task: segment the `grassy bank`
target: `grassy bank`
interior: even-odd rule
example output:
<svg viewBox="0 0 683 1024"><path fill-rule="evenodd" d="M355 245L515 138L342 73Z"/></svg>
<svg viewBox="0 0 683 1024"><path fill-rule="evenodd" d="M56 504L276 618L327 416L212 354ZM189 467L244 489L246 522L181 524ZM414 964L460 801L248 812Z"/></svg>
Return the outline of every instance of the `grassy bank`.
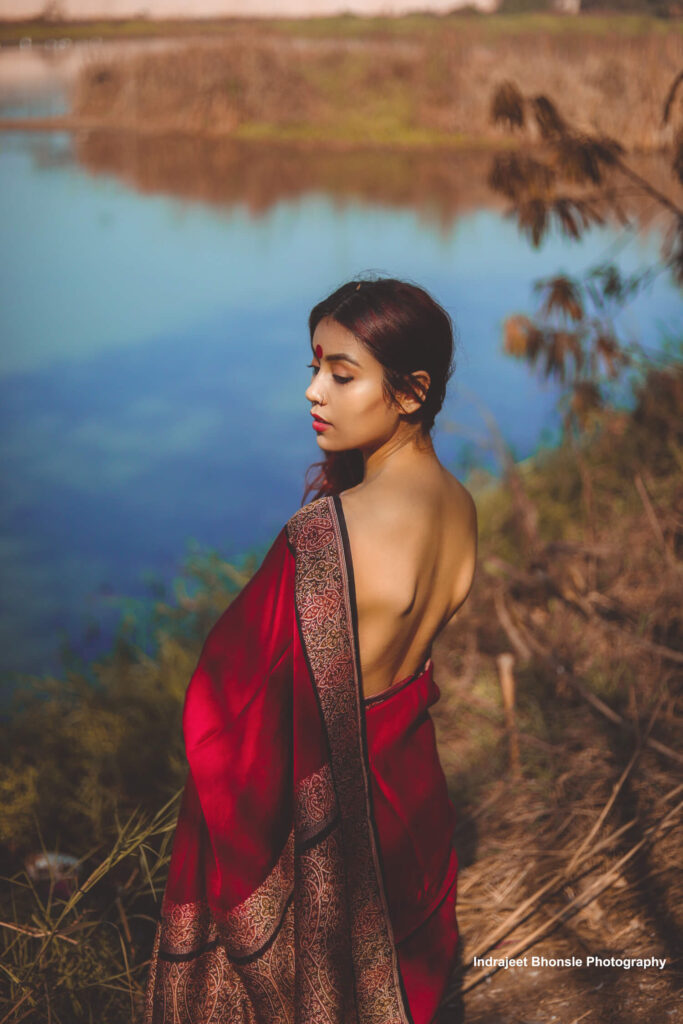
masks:
<svg viewBox="0 0 683 1024"><path fill-rule="evenodd" d="M459 913L465 968L457 982L474 1024L492 1012L546 1013L563 992L571 1021L592 1007L601 1021L624 1021L626 1005L642 1019L654 1019L675 1005L674 926L680 926L680 879L675 869L677 787L681 759L675 749L680 679L683 423L683 367L651 375L632 413L608 412L594 436L578 452L565 445L526 462L515 480L495 481L475 472L468 482L478 501L480 534L479 567L470 599L435 649L436 675L443 696L434 711L441 756L458 816L456 840L460 862ZM157 655L147 658L125 639L95 667L96 689L72 672L68 685L55 684L47 700L27 701L0 733L1 871L14 880L2 895L3 1009L8 1022L140 1020L141 996L185 767L180 728L182 699L205 634L254 566L239 574L215 555L198 561L187 578L202 585L193 593L179 584L174 605L157 605ZM538 981L533 992L510 991L508 972L483 991L467 962L472 954L504 941L507 955L531 936L533 953L568 955L584 949L670 957L671 970L650 975L618 972L618 990L604 974L605 991L586 1000L583 975ZM25 856L41 846L82 857L80 892L67 899L28 883L22 871ZM519 528L531 505L535 512L536 536ZM530 917L513 916L526 899ZM500 682L506 678L507 712Z"/></svg>
<svg viewBox="0 0 683 1024"><path fill-rule="evenodd" d="M495 31L482 19L470 19L466 28L444 21L439 33L289 34L283 30L191 43L179 49L91 61L82 71L73 91L73 115L79 122L146 132L192 132L236 138L438 146L477 141L500 142L505 133L489 122L492 88L505 78L515 81L524 93L546 93L561 103L563 115L580 129L614 135L631 150L650 150L669 145L675 125L661 126L661 107L683 60L683 34L646 31L639 33L554 31L516 26L514 32Z"/></svg>
<svg viewBox="0 0 683 1024"><path fill-rule="evenodd" d="M553 12L479 15L475 13L455 12L443 16L413 14L395 18L346 16L293 19L155 19L60 21L37 19L21 21L0 21L0 44L12 45L28 38L37 43L58 39L81 41L97 38L115 40L158 38L219 37L239 35L246 31L265 32L311 38L361 38L371 36L401 37L406 36L432 37L446 30L475 33L481 36L512 35L527 31L557 34L639 36L652 33L665 34L683 31L683 19L654 17L644 14L608 13L584 13L577 17Z"/></svg>

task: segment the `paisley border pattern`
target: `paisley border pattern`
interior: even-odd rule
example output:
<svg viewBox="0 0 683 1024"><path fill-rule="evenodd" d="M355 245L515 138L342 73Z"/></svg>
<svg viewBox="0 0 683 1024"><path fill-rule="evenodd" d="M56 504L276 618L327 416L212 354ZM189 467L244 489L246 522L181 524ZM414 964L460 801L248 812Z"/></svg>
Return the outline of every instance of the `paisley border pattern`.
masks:
<svg viewBox="0 0 683 1024"><path fill-rule="evenodd" d="M320 498L301 508L285 526L297 561L295 589L298 620L329 740L332 774L339 804L345 857L347 899L349 904L351 957L355 973L356 1013L353 1019L364 1024L413 1024L405 996L387 904L371 814L367 756L364 746L364 723L356 645L350 555L345 548L345 524L339 517L333 496Z"/></svg>
<svg viewBox="0 0 683 1024"><path fill-rule="evenodd" d="M204 900L179 904L163 898L161 920L157 926L145 999L145 1024L297 1024L344 1024L352 1015L347 1003L352 986L343 972L350 961L344 942L348 932L346 905L339 884L344 868L338 806L329 765L324 765L299 783L295 790L295 822L278 862L258 889L236 907L223 915Z"/></svg>
<svg viewBox="0 0 683 1024"><path fill-rule="evenodd" d="M244 964L235 964L217 935L221 928L208 905L201 902L167 905L167 913L158 924L146 997L144 1024L275 1024L294 1024L294 927L293 904L291 900L272 942L255 958ZM207 940L191 953L168 953L168 947L181 948L190 936L197 938L203 932ZM173 947L177 938L179 946Z"/></svg>
<svg viewBox="0 0 683 1024"><path fill-rule="evenodd" d="M324 764L321 768L297 784L295 788L294 815L294 829L296 837L297 849L320 834L324 829L337 821L339 815L339 811L330 764Z"/></svg>

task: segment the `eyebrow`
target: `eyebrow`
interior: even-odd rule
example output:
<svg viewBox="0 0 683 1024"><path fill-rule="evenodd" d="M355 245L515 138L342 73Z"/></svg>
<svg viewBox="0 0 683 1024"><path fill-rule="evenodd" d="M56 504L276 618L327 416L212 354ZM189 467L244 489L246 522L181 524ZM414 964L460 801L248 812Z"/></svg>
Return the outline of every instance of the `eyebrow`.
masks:
<svg viewBox="0 0 683 1024"><path fill-rule="evenodd" d="M345 353L338 353L332 354L323 357L325 361L331 362L340 361L345 361L360 368L361 368L361 364L351 356ZM314 351L313 353L314 358L319 358Z"/></svg>

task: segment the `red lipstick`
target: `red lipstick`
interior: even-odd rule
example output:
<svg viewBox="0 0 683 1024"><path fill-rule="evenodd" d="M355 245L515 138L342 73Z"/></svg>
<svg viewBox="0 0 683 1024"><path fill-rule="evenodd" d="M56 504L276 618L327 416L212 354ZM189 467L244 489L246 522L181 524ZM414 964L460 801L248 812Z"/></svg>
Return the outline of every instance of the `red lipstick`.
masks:
<svg viewBox="0 0 683 1024"><path fill-rule="evenodd" d="M315 414L312 414L313 418L313 429L320 432L328 428L331 424L326 421L321 417Z"/></svg>

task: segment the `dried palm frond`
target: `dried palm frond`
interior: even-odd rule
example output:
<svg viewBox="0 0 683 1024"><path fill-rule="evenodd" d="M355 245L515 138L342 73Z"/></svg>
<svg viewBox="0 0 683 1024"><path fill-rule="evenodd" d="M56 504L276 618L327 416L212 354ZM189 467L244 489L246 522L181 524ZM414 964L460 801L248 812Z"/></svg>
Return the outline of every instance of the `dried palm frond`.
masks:
<svg viewBox="0 0 683 1024"><path fill-rule="evenodd" d="M541 198L529 198L519 203L517 207L518 222L520 230L528 236L534 247L538 247L544 236L549 226L549 205Z"/></svg>
<svg viewBox="0 0 683 1024"><path fill-rule="evenodd" d="M670 88L666 98L664 106L662 123L667 125L678 87L683 80L683 69L676 76Z"/></svg>
<svg viewBox="0 0 683 1024"><path fill-rule="evenodd" d="M606 366L608 375L612 380L617 377L620 368L629 364L631 360L629 354L622 349L617 340L611 332L602 331L598 334L595 340L594 345L595 353L603 362Z"/></svg>
<svg viewBox="0 0 683 1024"><path fill-rule="evenodd" d="M567 130L566 123L559 113L554 104L545 96L540 95L533 98L531 101L534 114L539 130L543 138L548 139L553 139L564 134Z"/></svg>
<svg viewBox="0 0 683 1024"><path fill-rule="evenodd" d="M613 166L618 163L619 157L625 154L625 149L619 142L609 136L602 135L592 137L593 148L597 159L607 166Z"/></svg>
<svg viewBox="0 0 683 1024"><path fill-rule="evenodd" d="M543 335L530 318L522 314L518 314L507 317L504 323L504 336L503 347L505 352L518 358L525 358L534 363L543 345Z"/></svg>
<svg viewBox="0 0 683 1024"><path fill-rule="evenodd" d="M517 86L512 81L503 81L494 91L490 106L490 120L495 124L502 123L507 125L511 129L524 126L524 98Z"/></svg>
<svg viewBox="0 0 683 1024"><path fill-rule="evenodd" d="M562 197L558 197L552 204L552 210L555 217L559 223L561 230L567 235L577 240L581 237L582 232L586 225L582 217L577 216L578 212L575 201Z"/></svg>
<svg viewBox="0 0 683 1024"><path fill-rule="evenodd" d="M586 276L586 285L596 306L603 309L606 304L605 300L613 300L618 303L622 303L631 298L650 283L656 275L651 268L628 275L623 275L614 263L603 263L593 268Z"/></svg>
<svg viewBox="0 0 683 1024"><path fill-rule="evenodd" d="M536 281L533 289L538 292L545 292L545 297L541 310L546 316L555 311L562 313L575 321L581 320L584 315L584 309L580 291L580 287L576 281L564 275L558 275L553 277Z"/></svg>
<svg viewBox="0 0 683 1024"><path fill-rule="evenodd" d="M501 193L509 198L514 200L525 187L525 181L520 158L515 154L500 154L494 156L488 176L487 183L493 190Z"/></svg>
<svg viewBox="0 0 683 1024"><path fill-rule="evenodd" d="M595 276L601 278L603 294L607 297L620 299L624 293L624 281L618 268L613 264L608 264L601 268Z"/></svg>
<svg viewBox="0 0 683 1024"><path fill-rule="evenodd" d="M598 202L585 198L570 199L557 199L553 205L553 214L561 223L565 227L564 217L567 215L567 211L571 209L576 217L580 220L582 229L595 225L602 226L606 223L605 215L601 212Z"/></svg>
<svg viewBox="0 0 683 1024"><path fill-rule="evenodd" d="M556 166L563 177L570 181L581 184L589 181L595 184L602 184L602 172L603 152L608 153L609 151L589 136L564 134L554 141Z"/></svg>
<svg viewBox="0 0 683 1024"><path fill-rule="evenodd" d="M563 384L566 380L568 369L568 360L570 356L574 361L576 368L580 369L583 364L584 356L581 346L581 336L579 332L560 330L546 331L545 360L544 372L546 377L556 376Z"/></svg>
<svg viewBox="0 0 683 1024"><path fill-rule="evenodd" d="M487 182L491 188L514 200L518 199L525 191L543 195L549 192L555 180L555 172L550 166L529 156L512 153L494 155Z"/></svg>

